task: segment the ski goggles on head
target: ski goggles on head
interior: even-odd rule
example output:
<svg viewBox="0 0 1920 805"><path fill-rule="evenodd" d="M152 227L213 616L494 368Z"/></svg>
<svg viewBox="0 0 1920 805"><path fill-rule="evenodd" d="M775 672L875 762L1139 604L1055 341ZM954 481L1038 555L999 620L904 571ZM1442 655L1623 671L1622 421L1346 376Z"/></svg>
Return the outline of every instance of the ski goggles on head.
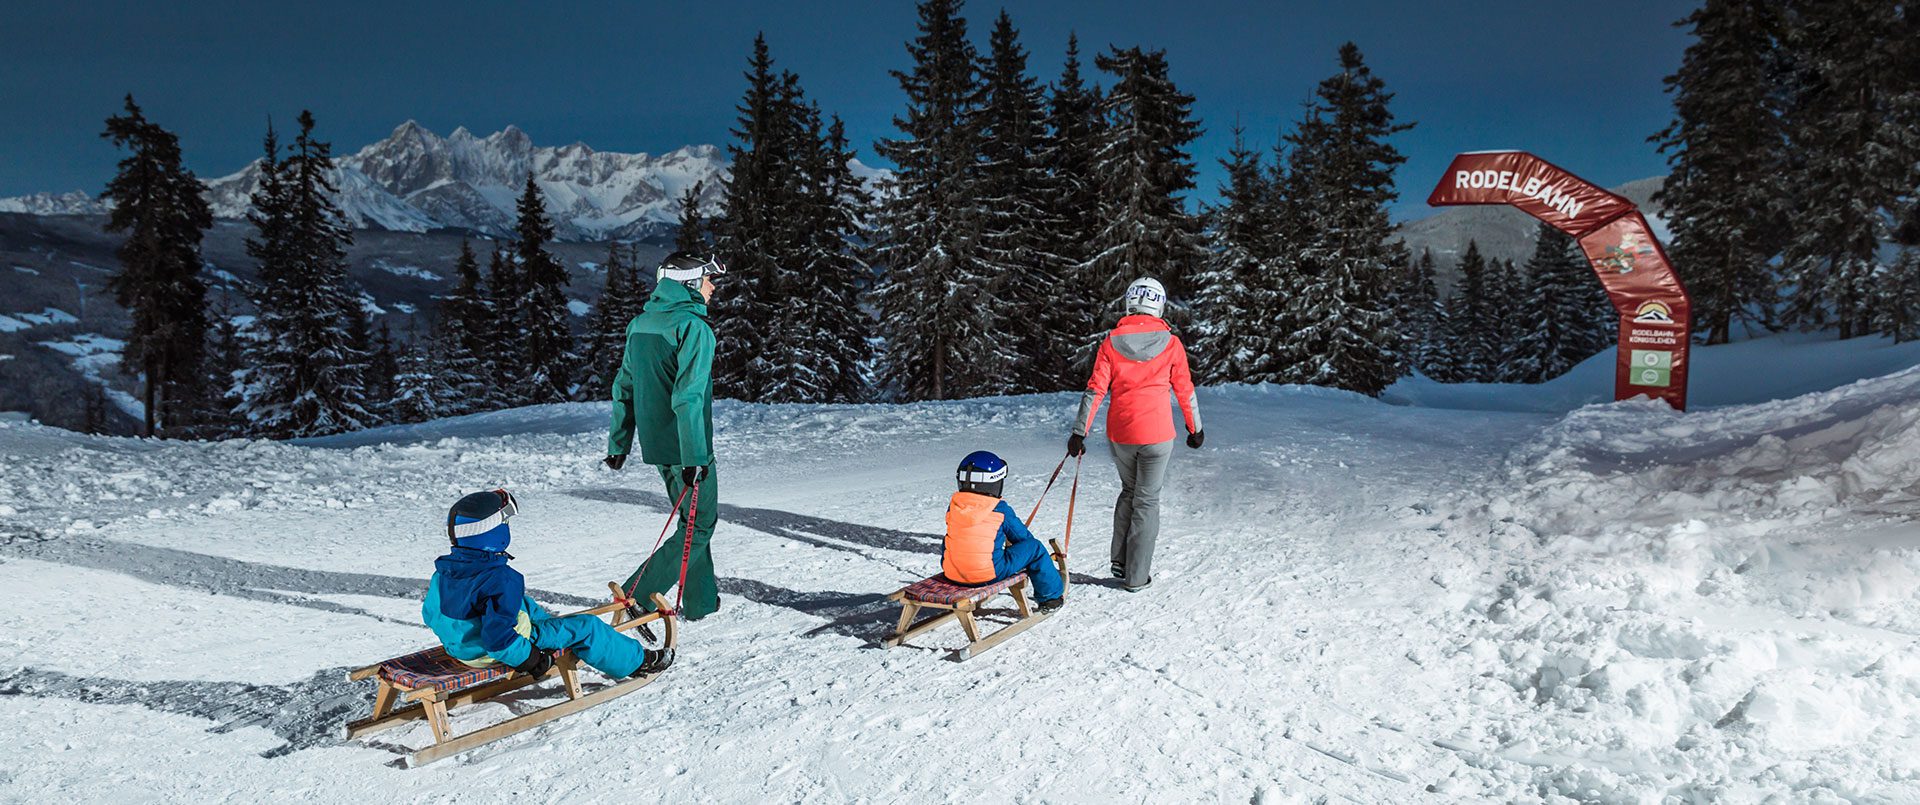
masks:
<svg viewBox="0 0 1920 805"><path fill-rule="evenodd" d="M459 515L449 516L449 537L456 540L462 538L483 535L504 524L518 512L517 500L506 489L496 489L491 492L499 498L499 508L487 517L459 522Z"/></svg>
<svg viewBox="0 0 1920 805"><path fill-rule="evenodd" d="M1007 474L1007 468L1004 466L990 471L969 469L961 470L957 473L959 481L969 483L991 483L1003 481Z"/></svg>
<svg viewBox="0 0 1920 805"><path fill-rule="evenodd" d="M703 262L690 265L684 262L663 264L659 267L657 278L664 281L672 281L695 285L706 276L724 276L728 268L715 257L711 255L704 258Z"/></svg>

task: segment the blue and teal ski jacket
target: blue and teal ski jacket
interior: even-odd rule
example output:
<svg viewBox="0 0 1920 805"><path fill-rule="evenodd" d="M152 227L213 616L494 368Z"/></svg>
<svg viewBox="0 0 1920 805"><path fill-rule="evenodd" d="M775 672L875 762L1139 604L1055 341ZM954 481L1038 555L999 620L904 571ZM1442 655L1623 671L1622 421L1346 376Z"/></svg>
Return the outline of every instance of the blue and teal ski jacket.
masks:
<svg viewBox="0 0 1920 805"><path fill-rule="evenodd" d="M516 667L525 662L532 650L532 613L543 612L525 593L524 577L508 565L508 554L465 547L453 547L448 554L437 559L422 608L423 621L438 637L450 656L470 665L485 666L497 662Z"/></svg>

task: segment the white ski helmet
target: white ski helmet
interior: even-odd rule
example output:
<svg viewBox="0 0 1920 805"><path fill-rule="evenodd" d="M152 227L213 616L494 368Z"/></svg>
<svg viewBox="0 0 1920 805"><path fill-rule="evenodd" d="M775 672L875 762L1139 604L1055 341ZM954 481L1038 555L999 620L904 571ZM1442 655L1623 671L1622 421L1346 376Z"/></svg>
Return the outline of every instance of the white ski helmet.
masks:
<svg viewBox="0 0 1920 805"><path fill-rule="evenodd" d="M1160 282L1150 277L1143 277L1134 281L1126 291L1124 299L1126 314L1143 314L1158 317L1163 316L1166 300L1166 291Z"/></svg>

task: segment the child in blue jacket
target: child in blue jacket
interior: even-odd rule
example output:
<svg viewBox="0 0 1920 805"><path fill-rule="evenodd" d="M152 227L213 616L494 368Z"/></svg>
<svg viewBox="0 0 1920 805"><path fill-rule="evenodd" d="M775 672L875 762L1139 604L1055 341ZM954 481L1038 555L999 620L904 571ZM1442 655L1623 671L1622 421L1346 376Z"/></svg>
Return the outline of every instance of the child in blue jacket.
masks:
<svg viewBox="0 0 1920 805"><path fill-rule="evenodd" d="M524 577L507 564L512 557L506 551L511 538L507 520L517 512L517 501L503 489L467 495L454 504L446 519L451 552L437 559L422 608L423 620L439 639L450 656L476 668L501 663L537 677L552 667L552 652L571 648L580 659L614 680L664 670L672 661L672 649L651 650L592 615L553 616L525 595Z"/></svg>

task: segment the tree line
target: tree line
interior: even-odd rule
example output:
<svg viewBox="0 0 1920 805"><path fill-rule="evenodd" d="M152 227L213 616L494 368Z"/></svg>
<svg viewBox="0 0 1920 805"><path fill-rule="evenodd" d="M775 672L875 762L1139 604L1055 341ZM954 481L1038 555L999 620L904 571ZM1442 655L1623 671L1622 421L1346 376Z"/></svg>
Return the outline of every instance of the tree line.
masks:
<svg viewBox="0 0 1920 805"><path fill-rule="evenodd" d="M1842 339L1878 333L1902 340L1920 338L1920 118L1920 4L1882 0L1709 0L1678 24L1694 37L1678 71L1665 81L1675 109L1671 124L1651 138L1668 157L1671 173L1656 200L1665 206L1673 235L1669 251L1693 298L1695 326L1711 344L1727 342L1739 326L1755 332L1787 328L1834 329Z"/></svg>
<svg viewBox="0 0 1920 805"><path fill-rule="evenodd" d="M1525 264L1486 260L1471 244L1444 299L1431 254L1408 255L1387 213L1401 156L1390 140L1413 126L1394 117L1391 94L1355 44L1345 44L1294 122L1269 150L1252 147L1236 125L1218 201L1194 210L1194 98L1176 86L1164 51L1114 46L1092 56L1090 71L1073 36L1053 80L1037 78L1012 17L1000 11L978 50L959 0L922 0L905 65L892 73L906 99L892 135L873 145L896 169L875 187L856 176L844 124L807 97L798 75L777 67L764 35L752 42L717 215L703 216L697 186L683 197L676 249L717 253L731 268L711 311L718 342L714 380L721 396L766 403L941 399L1077 389L1126 283L1139 276L1159 277L1205 382L1307 383L1377 394L1413 371L1443 382L1539 382L1612 345L1616 317L1575 244L1544 225ZM302 436L528 404L603 397L651 280L630 245L611 243L601 297L577 333L567 310L567 271L545 248L554 236L538 186L528 177L512 239L458 255L455 286L431 312L429 331L398 338L369 324L370 302L346 274L347 228L325 171L331 156L307 112L285 153L269 128L247 250L260 266L251 321L206 313L197 249L210 217L172 134L146 120L130 98L104 134L131 152L105 195L116 203L109 227L126 234L115 290L135 321L124 363L144 381L151 430L180 435ZM1675 168L1662 194L1675 237L1672 250L1710 343L1726 340L1735 321L1915 337L1920 308L1914 192L1916 85L1914 15L1862 0L1712 0L1684 21L1696 38L1673 78L1675 122L1654 137ZM1908 243L1897 259L1884 259L1887 242ZM1842 24L1863 13L1886 25Z"/></svg>

